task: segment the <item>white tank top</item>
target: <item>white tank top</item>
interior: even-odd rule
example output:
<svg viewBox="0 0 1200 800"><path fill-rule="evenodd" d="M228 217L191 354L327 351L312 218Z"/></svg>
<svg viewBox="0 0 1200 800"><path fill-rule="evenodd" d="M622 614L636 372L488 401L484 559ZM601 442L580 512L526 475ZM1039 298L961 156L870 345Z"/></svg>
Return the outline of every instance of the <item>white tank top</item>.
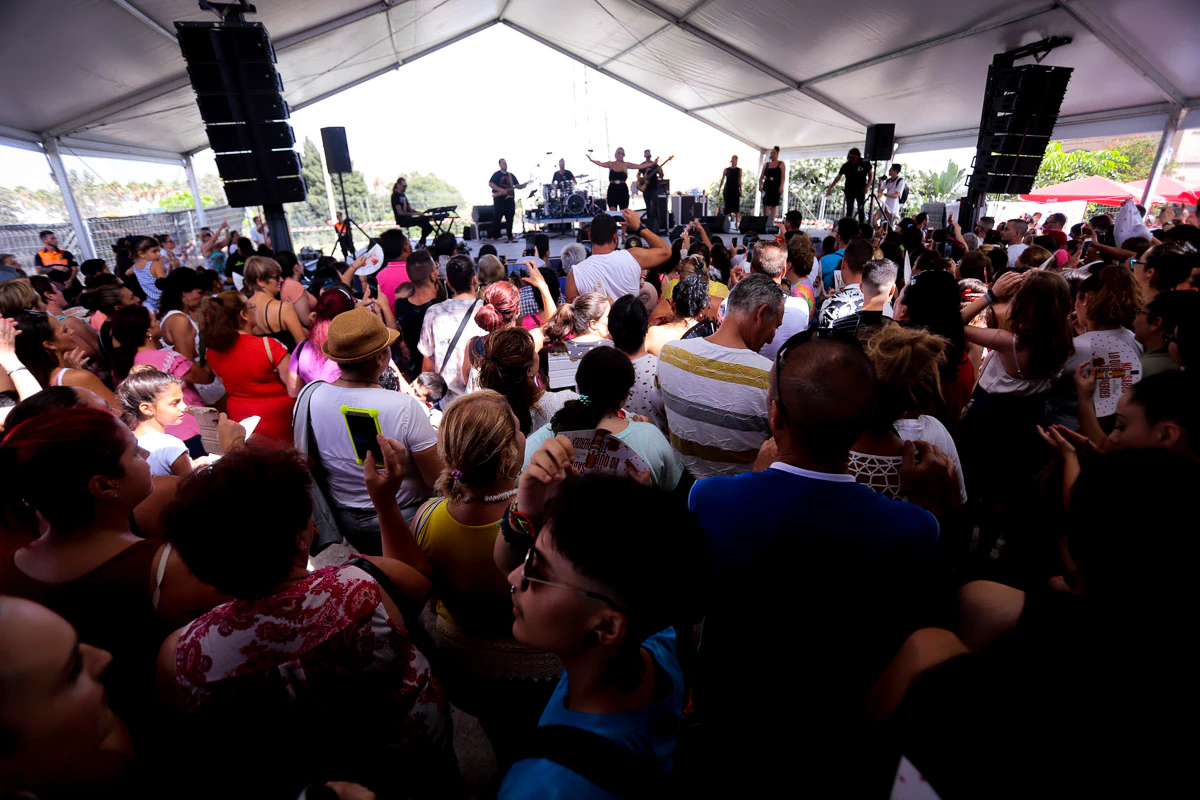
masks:
<svg viewBox="0 0 1200 800"><path fill-rule="evenodd" d="M1053 379L1026 379L1022 377L1014 378L1007 373L997 351L993 350L987 356L982 367L978 385L982 389L990 394L1009 394L1021 396L1028 396L1049 392ZM1018 376L1021 376L1015 336L1012 342L1014 361L1017 365Z"/></svg>
<svg viewBox="0 0 1200 800"><path fill-rule="evenodd" d="M195 348L194 352L199 353L200 343L200 336L198 327L195 321L183 311L177 309L168 312L161 319L160 324L164 326L168 319L175 315L182 315L192 326L194 331L195 343ZM176 351L175 345L166 343L164 340L161 344L164 350Z"/></svg>

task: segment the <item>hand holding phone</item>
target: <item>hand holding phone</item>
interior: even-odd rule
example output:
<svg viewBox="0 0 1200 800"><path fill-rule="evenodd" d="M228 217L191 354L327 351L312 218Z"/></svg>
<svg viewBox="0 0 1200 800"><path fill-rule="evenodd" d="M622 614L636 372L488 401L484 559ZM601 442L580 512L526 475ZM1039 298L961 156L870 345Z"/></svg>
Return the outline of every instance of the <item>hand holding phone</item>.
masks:
<svg viewBox="0 0 1200 800"><path fill-rule="evenodd" d="M366 462L366 457L369 452L373 457L377 469L384 469L384 455L378 440L381 430L378 420L378 410L343 406L339 409L344 417L357 464L362 465Z"/></svg>
<svg viewBox="0 0 1200 800"><path fill-rule="evenodd" d="M389 503L395 506L395 497L406 474L407 450L397 441L386 437L381 434L376 437L376 446L383 455L383 461L377 461L374 452L369 452L364 463L364 482L372 502L378 507Z"/></svg>

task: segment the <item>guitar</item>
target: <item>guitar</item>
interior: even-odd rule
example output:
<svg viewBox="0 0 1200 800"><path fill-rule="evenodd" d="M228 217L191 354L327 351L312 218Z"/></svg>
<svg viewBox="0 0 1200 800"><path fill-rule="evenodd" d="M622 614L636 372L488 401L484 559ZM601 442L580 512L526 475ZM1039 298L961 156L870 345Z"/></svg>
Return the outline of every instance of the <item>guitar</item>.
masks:
<svg viewBox="0 0 1200 800"><path fill-rule="evenodd" d="M506 197L515 197L515 189L522 189L532 181L532 177L524 183L514 185L510 183L507 189L499 190L492 189L492 193L493 199L498 199Z"/></svg>
<svg viewBox="0 0 1200 800"><path fill-rule="evenodd" d="M655 167L649 168L650 170L657 169L661 171L661 168L671 161L676 156L673 154L660 164L658 159L654 160ZM647 175L643 175L638 178L637 189L640 192L644 192L647 182Z"/></svg>

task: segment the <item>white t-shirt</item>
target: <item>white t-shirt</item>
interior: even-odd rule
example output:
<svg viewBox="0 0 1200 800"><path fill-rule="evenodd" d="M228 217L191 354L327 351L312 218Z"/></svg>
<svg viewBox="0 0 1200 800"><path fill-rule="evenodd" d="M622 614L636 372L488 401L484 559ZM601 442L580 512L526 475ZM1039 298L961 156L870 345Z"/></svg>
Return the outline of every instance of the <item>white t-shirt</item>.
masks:
<svg viewBox="0 0 1200 800"><path fill-rule="evenodd" d="M921 415L915 419L900 419L895 422L894 427L899 436L909 441L918 440L927 442L939 448L949 456L955 465L960 490L961 502L966 503L968 498L962 466L954 439L942 423L933 416Z"/></svg>
<svg viewBox="0 0 1200 800"><path fill-rule="evenodd" d="M626 250L616 250L611 253L591 256L576 265L571 272L578 293L599 292L615 300L627 294L637 295L640 289L641 267L631 253Z"/></svg>
<svg viewBox="0 0 1200 800"><path fill-rule="evenodd" d="M780 348L787 342L789 338L797 333L807 330L811 321L808 302L803 298L789 296L785 300L783 320L772 340L761 348L760 354L773 361Z"/></svg>
<svg viewBox="0 0 1200 800"><path fill-rule="evenodd" d="M1007 252L1008 260L1007 264L1010 268L1014 266L1021 254L1028 246L1024 244L1015 244L1007 246Z"/></svg>
<svg viewBox="0 0 1200 800"><path fill-rule="evenodd" d="M900 198L904 191L905 187L905 183L903 177L897 177L894 181L889 177L884 183L884 205L889 214L895 217L899 210ZM895 197L888 197L887 194L896 192L900 193Z"/></svg>
<svg viewBox="0 0 1200 800"><path fill-rule="evenodd" d="M447 383L447 392L441 403L444 408L448 408L450 402L468 391L460 371L467 343L475 337L488 334L474 322L473 315L483 306L482 302L475 303L471 318L465 326L455 345L454 352L446 356L450 344L459 328L464 316L471 308L473 301L464 299L445 301L432 306L427 310L421 329L418 348L422 355L431 358Z"/></svg>
<svg viewBox="0 0 1200 800"><path fill-rule="evenodd" d="M259 231L256 226L251 226L248 237L253 244L260 245L265 244L265 236L261 233Z"/></svg>
<svg viewBox="0 0 1200 800"><path fill-rule="evenodd" d="M138 437L137 442L139 447L148 452L147 461L151 470L151 475L172 475L171 465L182 455L188 452L187 448L181 440L175 436L164 433L151 432Z"/></svg>
<svg viewBox="0 0 1200 800"><path fill-rule="evenodd" d="M358 464L346 422L341 410L342 406L377 410L380 429L383 434L400 442L408 451L405 475L395 498L401 509L418 504L430 496L432 490L425 485L411 454L437 446L437 435L430 422L426 407L410 395L380 388L345 388L328 384L313 390L310 406L310 420L321 462L327 472L330 502L345 508L371 508L372 504L363 479L363 466Z"/></svg>

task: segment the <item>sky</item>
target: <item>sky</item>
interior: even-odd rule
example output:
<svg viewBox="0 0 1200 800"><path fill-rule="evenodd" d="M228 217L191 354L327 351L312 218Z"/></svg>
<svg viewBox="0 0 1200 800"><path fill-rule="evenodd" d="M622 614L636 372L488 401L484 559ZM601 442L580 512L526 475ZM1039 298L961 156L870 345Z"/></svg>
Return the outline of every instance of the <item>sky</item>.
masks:
<svg viewBox="0 0 1200 800"><path fill-rule="evenodd" d="M390 183L399 175L412 172L433 173L458 188L468 203L491 203L488 180L501 156L520 181L548 182L560 156L572 172L606 180L595 187L602 192L607 179L586 157L610 161L617 146L623 146L630 161L649 148L655 156L677 156L664 170L673 191L709 188L736 153L743 168L757 169L758 154L740 142L637 91L599 74L505 26L494 26L474 36L293 114L291 121L299 144L307 136L321 147L320 127L345 126L353 165L371 181L378 177ZM114 159L65 157L66 168L93 172L99 179L124 181L185 180L182 168ZM51 187L54 183L43 155L0 145L0 186ZM948 159L969 163L973 150L912 154L901 159L908 169L943 169ZM210 150L196 155L197 174L217 173ZM309 187L310 191L323 192L325 187Z"/></svg>

